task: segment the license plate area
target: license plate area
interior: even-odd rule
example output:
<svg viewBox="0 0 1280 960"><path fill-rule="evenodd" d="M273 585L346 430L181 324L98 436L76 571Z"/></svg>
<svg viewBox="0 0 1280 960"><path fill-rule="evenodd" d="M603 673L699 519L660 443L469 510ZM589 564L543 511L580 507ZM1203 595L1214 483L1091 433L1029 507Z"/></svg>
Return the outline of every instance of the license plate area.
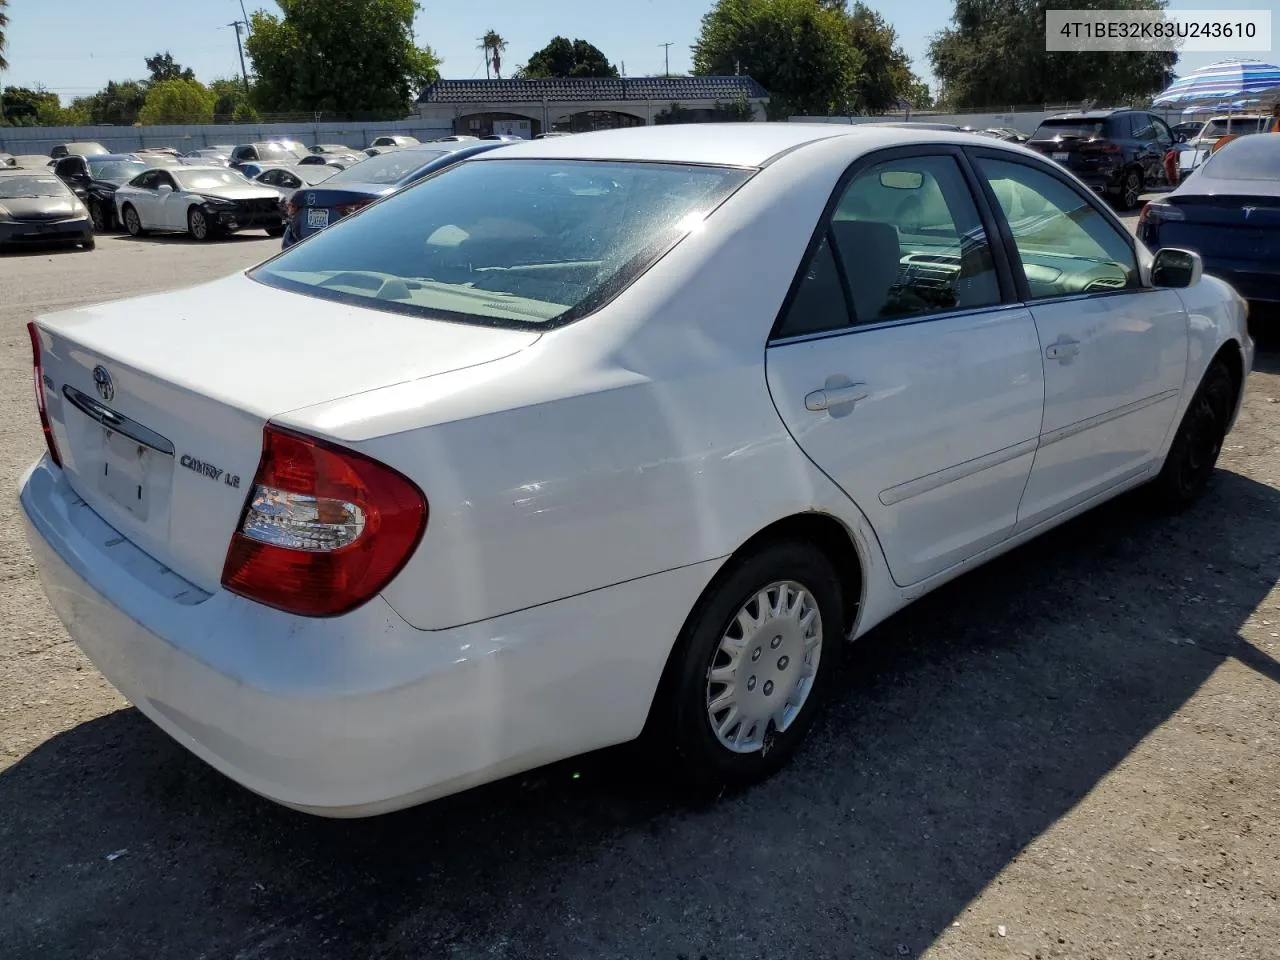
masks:
<svg viewBox="0 0 1280 960"><path fill-rule="evenodd" d="M1052 160L1060 162L1064 162L1069 160L1070 156L1069 152L1054 152L1050 155Z"/></svg>
<svg viewBox="0 0 1280 960"><path fill-rule="evenodd" d="M307 213L307 226L311 229L323 229L327 227L329 223L329 210L324 208L310 208Z"/></svg>
<svg viewBox="0 0 1280 960"><path fill-rule="evenodd" d="M156 454L145 446L108 428L101 428L102 448L101 453L102 473L99 479L100 489L111 499L142 521L148 520L151 500L154 496L154 462Z"/></svg>

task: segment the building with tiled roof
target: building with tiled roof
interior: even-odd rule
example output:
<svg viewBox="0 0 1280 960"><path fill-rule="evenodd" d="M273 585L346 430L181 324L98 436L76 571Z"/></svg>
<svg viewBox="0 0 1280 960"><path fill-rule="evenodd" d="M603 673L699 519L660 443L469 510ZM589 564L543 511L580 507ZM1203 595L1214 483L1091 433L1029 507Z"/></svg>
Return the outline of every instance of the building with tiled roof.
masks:
<svg viewBox="0 0 1280 960"><path fill-rule="evenodd" d="M756 80L742 75L717 77L557 78L529 80L439 80L426 88L416 102L420 118L452 125L455 133L482 136L498 133L532 137L544 132L571 132L653 124L654 117L678 103L687 118L702 119L719 107L747 101L756 119L764 120L769 94Z"/></svg>

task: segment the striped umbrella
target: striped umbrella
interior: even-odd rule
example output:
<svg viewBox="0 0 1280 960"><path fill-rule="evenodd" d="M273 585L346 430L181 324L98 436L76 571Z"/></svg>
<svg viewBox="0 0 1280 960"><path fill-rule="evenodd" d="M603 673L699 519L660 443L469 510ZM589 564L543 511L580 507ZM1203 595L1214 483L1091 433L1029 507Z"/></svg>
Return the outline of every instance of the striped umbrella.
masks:
<svg viewBox="0 0 1280 960"><path fill-rule="evenodd" d="M1231 59L1212 64L1193 71L1185 77L1179 78L1152 100L1155 106L1189 103L1195 101L1221 101L1248 95L1256 96L1280 91L1280 67L1252 59Z"/></svg>

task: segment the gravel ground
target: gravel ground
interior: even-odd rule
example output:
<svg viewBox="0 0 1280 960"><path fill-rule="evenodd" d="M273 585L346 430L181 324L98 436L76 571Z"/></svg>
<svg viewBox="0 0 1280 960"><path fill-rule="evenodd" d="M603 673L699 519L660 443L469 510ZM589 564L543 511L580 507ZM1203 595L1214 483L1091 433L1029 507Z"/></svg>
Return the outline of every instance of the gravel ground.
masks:
<svg viewBox="0 0 1280 960"><path fill-rule="evenodd" d="M369 822L329 822L282 810L233 785L162 735L112 690L67 638L42 597L16 514L13 484L42 447L32 408L26 320L48 309L183 285L228 272L270 254L276 242L246 239L203 247L184 240L103 239L95 252L0 257L0 486L0 712L0 954L5 960L111 958L660 958L1183 958L1275 957L1280 924L1280 843L1274 813L1280 797L1280 604L1280 353L1264 351L1210 493L1195 510L1173 520L1151 516L1138 494L1106 506L927 598L867 636L848 656L835 702L792 768L757 789L694 808L639 772L626 749L596 755Z"/></svg>

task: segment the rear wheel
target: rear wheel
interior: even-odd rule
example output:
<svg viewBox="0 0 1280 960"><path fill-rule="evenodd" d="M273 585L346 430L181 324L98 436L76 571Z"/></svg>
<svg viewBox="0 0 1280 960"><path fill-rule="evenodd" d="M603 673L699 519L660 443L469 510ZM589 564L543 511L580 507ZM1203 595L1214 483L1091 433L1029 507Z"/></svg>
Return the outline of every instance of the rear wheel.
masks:
<svg viewBox="0 0 1280 960"><path fill-rule="evenodd" d="M1201 496L1209 481L1220 453L1239 387L1230 369L1224 361L1217 359L1209 367L1179 426L1162 469L1153 484L1161 507L1174 512L1187 508Z"/></svg>
<svg viewBox="0 0 1280 960"><path fill-rule="evenodd" d="M88 203L88 209L93 226L96 233L103 233L109 231L110 225L106 212L98 201L94 199L90 199Z"/></svg>
<svg viewBox="0 0 1280 960"><path fill-rule="evenodd" d="M1139 203L1143 188L1143 181L1140 172L1135 169L1130 169L1124 173L1117 197L1117 206L1124 211L1129 211L1135 209Z"/></svg>
<svg viewBox="0 0 1280 960"><path fill-rule="evenodd" d="M80 242L80 246L86 251L95 249L96 245L96 239L91 233Z"/></svg>
<svg viewBox="0 0 1280 960"><path fill-rule="evenodd" d="M209 241L213 237L214 231L207 215L198 206L189 208L188 217L188 231L193 238L201 242Z"/></svg>
<svg viewBox="0 0 1280 960"><path fill-rule="evenodd" d="M122 210L122 214L126 230L131 236L138 237L145 235L146 231L143 227L139 216L135 208L131 205L125 205Z"/></svg>
<svg viewBox="0 0 1280 960"><path fill-rule="evenodd" d="M674 754L688 779L703 786L741 786L767 777L784 765L809 730L827 695L845 639L840 583L832 564L821 551L803 542L787 541L771 544L738 561L703 596L685 624L659 694L651 744L668 756Z"/></svg>

